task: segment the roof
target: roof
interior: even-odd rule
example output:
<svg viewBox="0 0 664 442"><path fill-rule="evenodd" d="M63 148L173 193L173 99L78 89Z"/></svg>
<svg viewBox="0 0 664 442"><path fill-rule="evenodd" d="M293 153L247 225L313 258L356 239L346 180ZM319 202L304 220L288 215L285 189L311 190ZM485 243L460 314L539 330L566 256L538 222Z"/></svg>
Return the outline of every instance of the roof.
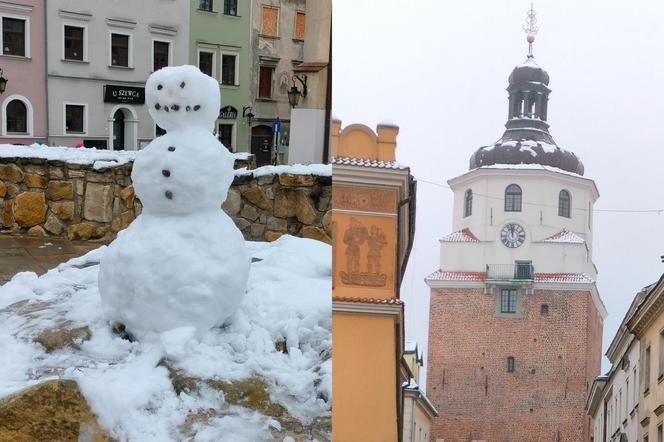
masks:
<svg viewBox="0 0 664 442"><path fill-rule="evenodd" d="M404 170L408 168L395 161L388 162L352 157L333 157L330 164L337 165L344 165L374 168L391 169Z"/></svg>
<svg viewBox="0 0 664 442"><path fill-rule="evenodd" d="M441 242L479 242L478 238L467 228L451 233L441 238Z"/></svg>
<svg viewBox="0 0 664 442"><path fill-rule="evenodd" d="M541 283L591 283L595 281L584 273L535 273L534 278L534 282ZM486 272L444 271L440 269L426 277L427 280L452 281L486 281Z"/></svg>
<svg viewBox="0 0 664 442"><path fill-rule="evenodd" d="M566 243L581 244L585 243L585 240L574 232L571 232L565 229L543 240L543 242L556 243Z"/></svg>
<svg viewBox="0 0 664 442"><path fill-rule="evenodd" d="M328 66L328 62L305 62L297 65L293 67L293 72L317 72Z"/></svg>
<svg viewBox="0 0 664 442"><path fill-rule="evenodd" d="M404 303L402 300L395 298L379 299L375 298L353 297L347 297L333 296L333 302L351 302L371 304L380 304L399 305L403 305Z"/></svg>

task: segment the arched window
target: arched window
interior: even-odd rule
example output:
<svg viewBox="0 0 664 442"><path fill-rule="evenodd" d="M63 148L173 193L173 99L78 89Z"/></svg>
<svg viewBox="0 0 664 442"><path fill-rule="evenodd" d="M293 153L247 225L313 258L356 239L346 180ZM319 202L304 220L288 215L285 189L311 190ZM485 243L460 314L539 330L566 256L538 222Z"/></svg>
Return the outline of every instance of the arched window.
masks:
<svg viewBox="0 0 664 442"><path fill-rule="evenodd" d="M570 193L566 190L561 190L559 194L559 200L558 215L564 217L570 218L571 204L571 200Z"/></svg>
<svg viewBox="0 0 664 442"><path fill-rule="evenodd" d="M518 185L514 184L510 184L506 189L505 194L505 206L504 210L507 212L520 212L522 209L522 190Z"/></svg>
<svg viewBox="0 0 664 442"><path fill-rule="evenodd" d="M471 189L467 189L465 193L464 202L464 217L467 217L472 215L472 208L473 194Z"/></svg>
<svg viewBox="0 0 664 442"><path fill-rule="evenodd" d="M7 104L6 109L6 133L28 133L28 111L26 105L21 101L17 99L14 99Z"/></svg>

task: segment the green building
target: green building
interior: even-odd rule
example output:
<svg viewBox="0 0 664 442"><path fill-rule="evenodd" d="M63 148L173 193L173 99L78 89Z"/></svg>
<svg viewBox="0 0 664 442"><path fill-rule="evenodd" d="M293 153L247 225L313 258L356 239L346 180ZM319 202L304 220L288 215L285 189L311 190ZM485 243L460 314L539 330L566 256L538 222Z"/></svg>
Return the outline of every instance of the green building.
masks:
<svg viewBox="0 0 664 442"><path fill-rule="evenodd" d="M198 66L200 70L218 80L221 92L220 116L215 125L214 132L222 143L233 152L249 152L250 132L250 119L244 117L251 112L252 98L250 94L250 84L252 77L250 73L251 59L250 37L251 33L251 2L244 0L191 0L190 23L190 64Z"/></svg>

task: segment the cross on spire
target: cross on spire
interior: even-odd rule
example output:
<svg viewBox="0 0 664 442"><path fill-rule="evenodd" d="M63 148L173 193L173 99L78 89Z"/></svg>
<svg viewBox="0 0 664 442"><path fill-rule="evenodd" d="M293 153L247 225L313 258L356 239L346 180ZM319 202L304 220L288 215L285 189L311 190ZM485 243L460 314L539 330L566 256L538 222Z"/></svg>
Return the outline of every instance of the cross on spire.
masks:
<svg viewBox="0 0 664 442"><path fill-rule="evenodd" d="M531 6L527 13L526 20L526 24L522 28L527 35L527 40L529 44L529 48L528 57L531 58L533 57L532 49L532 45L535 39L535 36L540 28L537 25L536 10L535 12L533 4L531 1Z"/></svg>

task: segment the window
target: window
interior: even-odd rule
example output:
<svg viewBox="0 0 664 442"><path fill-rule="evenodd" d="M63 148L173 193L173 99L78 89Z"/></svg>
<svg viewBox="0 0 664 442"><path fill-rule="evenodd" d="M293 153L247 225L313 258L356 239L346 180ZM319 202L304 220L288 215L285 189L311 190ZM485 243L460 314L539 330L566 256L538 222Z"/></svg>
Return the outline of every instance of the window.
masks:
<svg viewBox="0 0 664 442"><path fill-rule="evenodd" d="M263 6L262 9L262 23L261 34L265 36L278 37L278 26L279 10L278 8Z"/></svg>
<svg viewBox="0 0 664 442"><path fill-rule="evenodd" d="M111 66L126 67L130 67L130 35L111 33Z"/></svg>
<svg viewBox="0 0 664 442"><path fill-rule="evenodd" d="M26 20L17 18L3 17L2 20L2 37L3 40L2 55L26 56Z"/></svg>
<svg viewBox="0 0 664 442"><path fill-rule="evenodd" d="M64 60L73 60L84 61L84 28L76 26L64 25Z"/></svg>
<svg viewBox="0 0 664 442"><path fill-rule="evenodd" d="M7 104L6 109L6 133L28 133L28 110L26 105L21 101L17 99L14 99Z"/></svg>
<svg viewBox="0 0 664 442"><path fill-rule="evenodd" d="M163 41L153 41L153 71L156 71L160 69L169 65L169 61L170 43Z"/></svg>
<svg viewBox="0 0 664 442"><path fill-rule="evenodd" d="M522 191L520 187L515 184L511 184L506 188L505 195L505 206L504 210L507 212L520 212L522 204Z"/></svg>
<svg viewBox="0 0 664 442"><path fill-rule="evenodd" d="M646 434L643 435L643 442L647 442L649 441L647 432Z"/></svg>
<svg viewBox="0 0 664 442"><path fill-rule="evenodd" d="M630 393L629 384L629 374L627 374L628 378L627 376L625 387L625 414L626 418L629 413L629 397Z"/></svg>
<svg viewBox="0 0 664 442"><path fill-rule="evenodd" d="M547 304L541 304L540 308L540 312L542 316L547 316L549 313L549 305Z"/></svg>
<svg viewBox="0 0 664 442"><path fill-rule="evenodd" d="M214 53L205 51L199 51L199 68L201 72L214 78Z"/></svg>
<svg viewBox="0 0 664 442"><path fill-rule="evenodd" d="M662 424L661 424L657 426L657 442L664 442L664 435L663 428Z"/></svg>
<svg viewBox="0 0 664 442"><path fill-rule="evenodd" d="M507 358L507 372L511 373L514 372L515 367L514 362L514 357L511 357L511 356Z"/></svg>
<svg viewBox="0 0 664 442"><path fill-rule="evenodd" d="M644 367L644 393L648 391L649 391L650 379L650 368L651 350L649 345L645 350Z"/></svg>
<svg viewBox="0 0 664 442"><path fill-rule="evenodd" d="M464 202L464 217L467 217L472 215L472 206L473 194L471 189L467 189L465 193Z"/></svg>
<svg viewBox="0 0 664 442"><path fill-rule="evenodd" d="M65 133L84 133L85 131L84 121L85 107L84 105L67 104L65 107Z"/></svg>
<svg viewBox="0 0 664 442"><path fill-rule="evenodd" d="M272 98L272 86L274 71L274 67L264 66L260 66L259 81L259 98Z"/></svg>
<svg viewBox="0 0 664 442"><path fill-rule="evenodd" d="M636 406L638 403L638 382L637 373L637 369L636 365L633 369L633 406Z"/></svg>
<svg viewBox="0 0 664 442"><path fill-rule="evenodd" d="M199 10L207 11L209 12L213 12L213 0L199 0Z"/></svg>
<svg viewBox="0 0 664 442"><path fill-rule="evenodd" d="M224 0L224 14L227 15L237 16L237 0Z"/></svg>
<svg viewBox="0 0 664 442"><path fill-rule="evenodd" d="M500 313L516 313L516 309L517 291L516 289L501 289L501 298Z"/></svg>
<svg viewBox="0 0 664 442"><path fill-rule="evenodd" d="M233 141L233 124L219 124L218 137L219 141L231 152L235 151L234 150Z"/></svg>
<svg viewBox="0 0 664 442"><path fill-rule="evenodd" d="M295 23L295 33L294 38L298 40L304 40L305 34L305 13L301 12L296 12Z"/></svg>
<svg viewBox="0 0 664 442"><path fill-rule="evenodd" d="M224 85L237 85L237 74L236 69L238 68L237 57L239 57L235 54L222 54L222 62L221 83Z"/></svg>
<svg viewBox="0 0 664 442"><path fill-rule="evenodd" d="M570 193L566 190L561 190L559 194L559 198L558 215L564 217L570 218L571 217L570 213L571 209L571 200Z"/></svg>

